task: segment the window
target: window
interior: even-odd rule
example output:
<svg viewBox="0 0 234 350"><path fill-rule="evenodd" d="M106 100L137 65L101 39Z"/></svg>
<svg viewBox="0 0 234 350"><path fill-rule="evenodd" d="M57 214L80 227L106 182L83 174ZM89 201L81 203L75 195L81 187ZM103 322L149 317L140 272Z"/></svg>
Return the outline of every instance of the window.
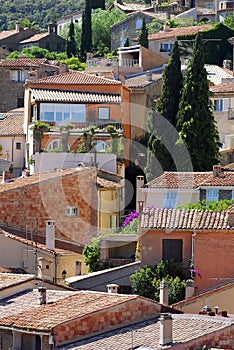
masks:
<svg viewBox="0 0 234 350"><path fill-rule="evenodd" d="M62 151L62 143L61 139L58 139L51 141L48 146L47 149L53 151Z"/></svg>
<svg viewBox="0 0 234 350"><path fill-rule="evenodd" d="M210 201L208 202L213 201L218 201L219 199L219 192L218 190L210 189L208 190L206 190L206 200L207 202Z"/></svg>
<svg viewBox="0 0 234 350"><path fill-rule="evenodd" d="M124 23L122 26L122 30L124 31L128 28L127 27Z"/></svg>
<svg viewBox="0 0 234 350"><path fill-rule="evenodd" d="M58 104L46 103L41 103L40 106L40 119L41 121L50 122L80 122L84 123L86 120L86 105L84 104L62 104L56 103Z"/></svg>
<svg viewBox="0 0 234 350"><path fill-rule="evenodd" d="M212 9L213 8L213 4L212 3L208 3L205 5L207 9Z"/></svg>
<svg viewBox="0 0 234 350"><path fill-rule="evenodd" d="M175 262L182 262L182 250L183 240L181 239L163 239L162 242L162 258L164 261L172 259L174 259Z"/></svg>
<svg viewBox="0 0 234 350"><path fill-rule="evenodd" d="M94 142L93 140L92 145L93 150L95 150L99 152L105 152L109 147L107 143L103 141L99 140L95 141Z"/></svg>
<svg viewBox="0 0 234 350"><path fill-rule="evenodd" d="M139 17L136 21L136 29L139 29L137 30L141 29L142 25L142 19L140 18Z"/></svg>
<svg viewBox="0 0 234 350"><path fill-rule="evenodd" d="M215 99L214 102L214 111L218 112L227 111L228 111L229 104L229 100L228 98L225 98L221 99Z"/></svg>
<svg viewBox="0 0 234 350"><path fill-rule="evenodd" d="M46 42L45 45L45 49L50 50L50 43Z"/></svg>
<svg viewBox="0 0 234 350"><path fill-rule="evenodd" d="M166 208L172 208L172 209L176 207L178 197L178 193L176 192L166 192L164 195L164 202L163 207Z"/></svg>
<svg viewBox="0 0 234 350"><path fill-rule="evenodd" d="M24 107L24 97L18 97L17 100L17 108Z"/></svg>
<svg viewBox="0 0 234 350"><path fill-rule="evenodd" d="M234 200L234 190L232 190L232 198L230 199Z"/></svg>
<svg viewBox="0 0 234 350"><path fill-rule="evenodd" d="M121 45L123 48L125 44L127 39L126 38L122 38L121 41Z"/></svg>
<svg viewBox="0 0 234 350"><path fill-rule="evenodd" d="M16 142L16 148L17 150L21 150L21 142Z"/></svg>
<svg viewBox="0 0 234 350"><path fill-rule="evenodd" d="M110 108L108 107L99 107L98 110L98 118L101 119L106 119L104 120L110 119Z"/></svg>
<svg viewBox="0 0 234 350"><path fill-rule="evenodd" d="M20 70L12 70L10 74L11 77L11 81L14 82L25 82L28 77L28 75L26 71Z"/></svg>
<svg viewBox="0 0 234 350"><path fill-rule="evenodd" d="M78 207L76 206L67 206L65 211L65 215L68 216L73 217L77 217L78 215Z"/></svg>
<svg viewBox="0 0 234 350"><path fill-rule="evenodd" d="M165 44L161 44L160 51L163 52L171 52L173 45L174 44L163 43Z"/></svg>

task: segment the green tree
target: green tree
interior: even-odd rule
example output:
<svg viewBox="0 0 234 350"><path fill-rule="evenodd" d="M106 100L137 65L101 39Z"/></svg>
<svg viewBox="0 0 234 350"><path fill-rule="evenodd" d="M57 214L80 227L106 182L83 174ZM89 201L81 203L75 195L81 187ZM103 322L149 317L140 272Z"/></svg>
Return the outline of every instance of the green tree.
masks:
<svg viewBox="0 0 234 350"><path fill-rule="evenodd" d="M181 71L181 63L178 43L176 40L168 63L162 74L163 86L161 95L155 106L155 110L157 113L150 113L148 117L148 124L150 135L147 147L147 160L146 173L147 181L149 181L164 171L172 171L176 169L170 151L176 147L176 133L171 133L168 129L167 147L162 139L161 131L165 129L167 125L159 127L159 121L158 113L170 123L174 129L176 126L176 116L177 116L181 90L183 82L183 77Z"/></svg>
<svg viewBox="0 0 234 350"><path fill-rule="evenodd" d="M211 170L213 165L218 163L220 158L219 149L220 145L219 140L219 136L214 118L212 106L210 98L209 83L207 77L207 73L204 67L204 59L202 38L202 34L198 32L195 42L192 57L189 63L184 81L177 117L177 128L179 132L179 143L184 143L188 150L193 166L194 171L206 171Z"/></svg>
<svg viewBox="0 0 234 350"><path fill-rule="evenodd" d="M71 56L76 56L77 52L77 48L75 38L74 24L72 19L69 27L69 31L68 35L66 49L68 59L69 58L73 57Z"/></svg>
<svg viewBox="0 0 234 350"><path fill-rule="evenodd" d="M92 10L91 7L90 0L85 0L85 10L83 11L82 18L82 35L81 39L80 56L81 61L85 62L86 60L86 53L90 52L92 47L92 31L91 14Z"/></svg>
<svg viewBox="0 0 234 350"><path fill-rule="evenodd" d="M234 29L234 15L233 13L229 13L224 19L223 24L232 29Z"/></svg>
<svg viewBox="0 0 234 350"><path fill-rule="evenodd" d="M83 250L83 253L85 257L84 263L88 266L88 272L94 272L99 270L100 266L100 238L92 238L91 244L85 246Z"/></svg>
<svg viewBox="0 0 234 350"><path fill-rule="evenodd" d="M226 210L233 204L233 200L224 200L207 202L206 200L203 200L196 203L197 204L190 203L186 203L177 207L177 209L194 209L203 210L222 211Z"/></svg>
<svg viewBox="0 0 234 350"><path fill-rule="evenodd" d="M33 124L30 129L33 130L33 152L40 152L41 150L41 141L44 133L50 131L51 127L50 125L44 122L42 122L38 121Z"/></svg>
<svg viewBox="0 0 234 350"><path fill-rule="evenodd" d="M148 30L146 26L145 19L143 16L141 31L140 29L140 32L138 41L140 45L145 46L143 47L148 48L149 44L148 37Z"/></svg>

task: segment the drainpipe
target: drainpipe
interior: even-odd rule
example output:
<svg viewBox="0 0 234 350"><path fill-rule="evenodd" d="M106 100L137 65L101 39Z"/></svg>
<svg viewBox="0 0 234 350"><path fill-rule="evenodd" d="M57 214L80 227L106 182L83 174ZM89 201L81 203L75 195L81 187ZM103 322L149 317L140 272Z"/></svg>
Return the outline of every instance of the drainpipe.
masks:
<svg viewBox="0 0 234 350"><path fill-rule="evenodd" d="M196 231L194 231L194 233L192 235L192 249L191 256L192 254L191 259L191 263L193 267L194 265L194 243L196 235Z"/></svg>
<svg viewBox="0 0 234 350"><path fill-rule="evenodd" d="M55 264L54 269L54 283L57 283L58 275L58 270L57 272L58 266L58 256L56 252L53 254L55 254L54 257L54 266Z"/></svg>
<svg viewBox="0 0 234 350"><path fill-rule="evenodd" d="M14 147L15 135L12 139L12 150L11 161L13 164L14 158Z"/></svg>

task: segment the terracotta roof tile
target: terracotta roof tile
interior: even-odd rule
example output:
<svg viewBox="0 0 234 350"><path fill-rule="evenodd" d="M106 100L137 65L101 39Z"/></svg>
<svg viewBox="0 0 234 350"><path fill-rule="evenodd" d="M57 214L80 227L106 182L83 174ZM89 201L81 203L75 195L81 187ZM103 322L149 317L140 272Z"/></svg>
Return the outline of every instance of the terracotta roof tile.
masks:
<svg viewBox="0 0 234 350"><path fill-rule="evenodd" d="M32 94L32 98L36 101L55 101L72 102L95 103L120 103L121 101L121 96L119 95L110 94L81 92L69 91L48 90L42 89L31 89Z"/></svg>
<svg viewBox="0 0 234 350"><path fill-rule="evenodd" d="M11 135L22 135L24 134L23 127L24 117L24 113L23 111L19 111L17 112L0 113L0 135L4 136Z"/></svg>
<svg viewBox="0 0 234 350"><path fill-rule="evenodd" d="M74 18L72 17L83 13L81 12L83 11L77 11L77 12L70 14L57 18L57 22L64 19L69 19Z"/></svg>
<svg viewBox="0 0 234 350"><path fill-rule="evenodd" d="M229 222L229 216L228 211L224 211L220 212L204 210L171 209L162 208L160 209L148 208L143 211L141 219L141 229L182 229L191 230L198 229L207 230L214 229L219 230L230 229Z"/></svg>
<svg viewBox="0 0 234 350"><path fill-rule="evenodd" d="M64 73L48 77L47 78L35 79L32 81L28 82L28 84L42 84L44 85L49 84L53 84L57 85L66 84L72 85L73 84L78 85L76 84L91 85L89 84L98 85L121 85L121 82L114 80L101 77L100 77L82 72L74 71L70 71Z"/></svg>
<svg viewBox="0 0 234 350"><path fill-rule="evenodd" d="M36 184L40 183L38 182L48 181L61 177L77 174L82 171L86 171L91 169L92 168L84 167L77 167L79 168L67 169L59 169L41 173L35 174L32 175L24 178L16 178L11 182L0 184L0 192L8 191L13 189L21 188L26 186L30 186Z"/></svg>
<svg viewBox="0 0 234 350"><path fill-rule="evenodd" d="M8 30L0 32L0 40L4 39L18 33L18 31L16 30Z"/></svg>
<svg viewBox="0 0 234 350"><path fill-rule="evenodd" d="M155 318L148 321L142 322L135 325L128 326L97 336L62 347L63 350L97 350L104 349L119 350L140 349L159 350L160 332L160 325L157 318ZM182 344L193 340L230 326L233 324L233 320L225 318L199 315L190 315L188 314L180 315L172 314L173 322L173 344L165 346L166 349L173 349L176 345L181 343L181 347L186 345Z"/></svg>
<svg viewBox="0 0 234 350"><path fill-rule="evenodd" d="M33 247L39 250L47 251L49 253L53 255L59 255L57 254L64 255L73 255L73 253L67 250L63 249L56 248L55 250L51 250L46 248L46 245L39 243L35 241L31 240L15 235L12 234L4 230L0 229L0 236L3 235L6 237L7 237L12 240L17 241L28 246Z"/></svg>
<svg viewBox="0 0 234 350"><path fill-rule="evenodd" d="M234 93L234 80L233 82L218 84L220 85L211 86L210 89L213 93Z"/></svg>
<svg viewBox="0 0 234 350"><path fill-rule="evenodd" d="M43 64L49 63L51 62L44 58L38 59L34 59L21 58L17 59L6 59L1 61L0 64L1 67L13 68L17 67L28 68L34 68L39 66Z"/></svg>
<svg viewBox="0 0 234 350"><path fill-rule="evenodd" d="M16 285L22 282L24 282L30 280L34 277L34 275L28 274L22 274L4 273L0 273L0 290L2 290L8 287Z"/></svg>
<svg viewBox="0 0 234 350"><path fill-rule="evenodd" d="M134 295L124 295L81 291L55 302L51 304L41 305L40 308L36 308L26 311L21 312L16 315L10 315L7 317L0 318L0 326L16 327L23 329L28 329L40 331L49 331L58 324L102 310L105 308L111 307L141 297Z"/></svg>
<svg viewBox="0 0 234 350"><path fill-rule="evenodd" d="M154 83L159 80L162 79L162 74L157 74L153 73L152 76L152 81L148 81L146 78L146 74L142 74L138 76L130 78L127 78L125 81L125 85L129 88L143 88L153 83Z"/></svg>
<svg viewBox="0 0 234 350"><path fill-rule="evenodd" d="M125 12L126 10L127 12L134 11L145 10L151 7L149 6L144 5L137 3L126 3L124 2L120 3L115 0L114 2L114 6L118 9Z"/></svg>
<svg viewBox="0 0 234 350"><path fill-rule="evenodd" d="M200 26L183 27L175 28L169 28L168 30L157 32L159 33L152 34L148 36L149 41L156 40L166 39L171 38L175 38L179 36L188 35L190 34L191 35L195 34L200 31L205 31L210 29L213 27L210 25L204 25Z"/></svg>
<svg viewBox="0 0 234 350"><path fill-rule="evenodd" d="M193 189L197 189L200 187L208 187L219 186L234 187L234 172L222 171L219 177L214 177L212 172L165 172L160 176L154 179L146 185L149 188L155 188L182 189L188 188Z"/></svg>

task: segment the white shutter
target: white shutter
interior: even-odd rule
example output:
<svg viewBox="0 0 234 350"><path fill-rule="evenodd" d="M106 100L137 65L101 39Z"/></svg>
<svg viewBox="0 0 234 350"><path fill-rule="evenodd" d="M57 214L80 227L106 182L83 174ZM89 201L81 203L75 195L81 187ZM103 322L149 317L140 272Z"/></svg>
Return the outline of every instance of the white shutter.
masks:
<svg viewBox="0 0 234 350"><path fill-rule="evenodd" d="M228 111L229 105L229 98L223 98L223 111Z"/></svg>

